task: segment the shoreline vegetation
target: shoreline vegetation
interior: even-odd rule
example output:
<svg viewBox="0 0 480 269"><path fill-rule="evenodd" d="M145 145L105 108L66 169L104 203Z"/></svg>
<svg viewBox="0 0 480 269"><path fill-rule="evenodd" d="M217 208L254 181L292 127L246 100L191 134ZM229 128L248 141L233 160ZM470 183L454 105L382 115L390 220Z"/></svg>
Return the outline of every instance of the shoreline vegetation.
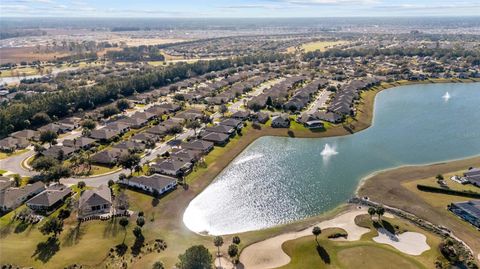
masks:
<svg viewBox="0 0 480 269"><path fill-rule="evenodd" d="M188 187L171 193L163 198L160 203L154 204L149 196L126 190L134 211L143 211L149 221L145 224L144 231L145 238L161 238L168 243L168 248L158 254L148 254L142 255L141 259L133 259L129 264L135 268L149 268L155 261L162 260L167 268L176 264L179 255L192 245L203 244L213 252L217 250L211 242L211 237L197 234L189 230L183 223L183 214L189 203L212 182L219 173L239 154L255 140L264 136L279 136L303 138L317 138L348 135L365 129L371 126L374 112L374 105L376 94L386 89L406 85L418 84L480 82L478 79L454 80L440 79L416 82L402 81L391 83L384 83L362 93L361 100L357 107L357 114L355 119L347 119L346 123L333 126L324 131L314 132L305 128L277 129L261 125L261 129L254 129L250 124L226 146L215 148L205 159L207 166L196 169L186 179ZM82 264L85 268L95 267L108 261L108 251L117 243L119 236L115 236L111 239L101 235L103 230L107 230L102 222L95 221L88 225L84 225L82 229L94 230L97 232L91 233L84 231L78 244L70 246L56 255L46 264L39 261L29 262L29 266L51 266L62 268L71 264ZM329 219L354 207L348 204L342 204L330 211L298 221L261 230L247 232L239 234L242 240L239 247L240 251L250 245L281 234L301 230L321 221ZM1 262L25 265L26 260L18 258L25 255L13 255L16 253L34 250L36 244L42 240L38 232L32 231L31 235L26 236L32 240L26 240L25 235L19 234L10 234L0 240L0 247L8 259ZM469 162L480 163L480 157L453 162L459 167L466 168ZM364 183L377 182L373 185L383 185L381 180L375 179L379 176L390 173L390 171L383 171L369 179ZM98 244L94 253L90 249L89 240L94 240ZM224 241L231 241L234 235L224 235ZM126 240L127 244L134 241L130 234ZM384 202L376 197L370 195L375 202ZM89 259L80 258L69 253L76 253ZM36 240L33 246L27 245L28 241ZM18 241L23 243L19 245L11 244ZM443 172L432 169L431 173ZM416 173L410 176L415 179ZM91 234L97 237L91 238Z"/></svg>

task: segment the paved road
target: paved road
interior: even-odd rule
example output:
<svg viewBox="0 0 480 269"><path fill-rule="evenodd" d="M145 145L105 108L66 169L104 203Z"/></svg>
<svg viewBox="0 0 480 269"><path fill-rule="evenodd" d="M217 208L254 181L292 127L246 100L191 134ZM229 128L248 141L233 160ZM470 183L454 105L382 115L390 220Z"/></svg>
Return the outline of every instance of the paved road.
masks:
<svg viewBox="0 0 480 269"><path fill-rule="evenodd" d="M33 149L30 149L30 150L24 153L12 156L2 160L0 160L0 169L2 170L6 170L14 174L18 174L22 176L32 176L38 173L34 172L36 171L31 171L26 169L22 167L21 163L26 159L34 155L35 153Z"/></svg>
<svg viewBox="0 0 480 269"><path fill-rule="evenodd" d="M311 114L317 111L321 108L325 108L326 106L326 102L328 99L331 93L331 92L324 89L317 95L316 99L310 105L306 111L307 114Z"/></svg>

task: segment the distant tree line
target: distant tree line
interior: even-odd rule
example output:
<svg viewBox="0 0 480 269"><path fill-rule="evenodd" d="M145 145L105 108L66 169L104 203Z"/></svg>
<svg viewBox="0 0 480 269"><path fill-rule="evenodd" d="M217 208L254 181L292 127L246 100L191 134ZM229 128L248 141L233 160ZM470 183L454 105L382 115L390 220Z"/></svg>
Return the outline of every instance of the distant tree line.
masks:
<svg viewBox="0 0 480 269"><path fill-rule="evenodd" d="M161 87L187 78L246 64L254 64L262 62L272 62L286 60L290 55L282 54L258 54L254 55L227 59L206 61L200 61L193 63L180 63L164 68L153 68L149 70L137 70L121 76L111 76L93 86L80 88L75 87L70 89L28 96L0 108L0 136L5 136L12 132L28 128L38 127L44 121L36 121L39 117L55 119L71 115L75 112L89 110L103 104L112 102L123 97L130 96L136 92L140 93L148 91L154 88Z"/></svg>

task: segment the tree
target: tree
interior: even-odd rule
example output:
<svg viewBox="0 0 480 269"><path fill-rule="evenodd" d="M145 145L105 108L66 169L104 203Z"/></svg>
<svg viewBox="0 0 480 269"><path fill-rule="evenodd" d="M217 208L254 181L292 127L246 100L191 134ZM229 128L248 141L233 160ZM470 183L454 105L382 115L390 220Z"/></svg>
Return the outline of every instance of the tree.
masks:
<svg viewBox="0 0 480 269"><path fill-rule="evenodd" d="M37 171L46 171L50 169L52 167L56 165L58 165L58 160L54 158L47 156L42 156L38 158L32 163L32 168Z"/></svg>
<svg viewBox="0 0 480 269"><path fill-rule="evenodd" d="M195 130L194 131L195 137L196 135L196 130L201 127L201 124L196 120L191 120L193 121L189 121L186 125L187 128Z"/></svg>
<svg viewBox="0 0 480 269"><path fill-rule="evenodd" d="M50 218L52 219L48 219L40 228L40 232L45 235L53 234L53 237L56 238L58 234L60 234L63 230L63 222L60 220L56 218Z"/></svg>
<svg viewBox="0 0 480 269"><path fill-rule="evenodd" d="M101 112L102 113L104 118L108 118L109 117L120 113L120 111L116 106L110 105L112 106L108 106L102 109Z"/></svg>
<svg viewBox="0 0 480 269"><path fill-rule="evenodd" d="M126 226L128 226L129 222L129 220L125 217L123 217L119 220L119 224L124 228L125 235L124 236L123 242L125 241L126 233Z"/></svg>
<svg viewBox="0 0 480 269"><path fill-rule="evenodd" d="M216 248L217 246L218 253L217 251L217 256L220 257L220 248L223 244L224 242L222 237L220 236L215 236L214 239L214 244ZM220 260L219 261L220 263Z"/></svg>
<svg viewBox="0 0 480 269"><path fill-rule="evenodd" d="M130 108L130 102L128 100L124 99L121 99L117 101L116 106L120 111L123 111L129 108Z"/></svg>
<svg viewBox="0 0 480 269"><path fill-rule="evenodd" d="M220 104L219 111L222 115L223 117L224 115L228 110L227 106L223 104L221 106Z"/></svg>
<svg viewBox="0 0 480 269"><path fill-rule="evenodd" d="M69 209L60 209L58 216L59 219L62 220L66 219L70 216L71 212Z"/></svg>
<svg viewBox="0 0 480 269"><path fill-rule="evenodd" d="M108 182L108 187L111 188L115 183L111 178Z"/></svg>
<svg viewBox="0 0 480 269"><path fill-rule="evenodd" d="M133 173L134 168L140 164L141 159L139 155L137 154L133 154L129 153L127 154L121 155L118 162L124 169L129 169L130 171L130 177Z"/></svg>
<svg viewBox="0 0 480 269"><path fill-rule="evenodd" d="M40 113L36 113L31 119L31 124L34 126L38 126L50 123L51 121L51 119L49 115L43 112L38 112Z"/></svg>
<svg viewBox="0 0 480 269"><path fill-rule="evenodd" d="M274 106L273 105L273 101L271 97L272 96L268 96L267 100L266 101L266 105L270 107Z"/></svg>
<svg viewBox="0 0 480 269"><path fill-rule="evenodd" d="M241 241L239 236L234 236L232 239L233 244L239 245Z"/></svg>
<svg viewBox="0 0 480 269"><path fill-rule="evenodd" d="M40 141L42 144L45 143L49 143L51 146L53 142L56 141L57 137L58 137L57 133L54 132L50 130L46 130L48 131L41 132L40 135Z"/></svg>
<svg viewBox="0 0 480 269"><path fill-rule="evenodd" d="M163 263L160 261L158 261L153 264L152 269L163 269L165 268Z"/></svg>
<svg viewBox="0 0 480 269"><path fill-rule="evenodd" d="M439 174L436 176L437 183L439 183L443 181L444 179L443 175Z"/></svg>
<svg viewBox="0 0 480 269"><path fill-rule="evenodd" d="M385 209L384 208L380 206L381 207L376 208L376 213L378 216L379 220L381 220L381 218L384 214L385 213Z"/></svg>
<svg viewBox="0 0 480 269"><path fill-rule="evenodd" d="M96 125L95 121L94 121L90 119L87 119L82 122L82 128L84 129L91 130L95 129Z"/></svg>
<svg viewBox="0 0 480 269"><path fill-rule="evenodd" d="M35 143L34 146L34 150L37 154L41 154L42 153L46 150L41 144Z"/></svg>
<svg viewBox="0 0 480 269"><path fill-rule="evenodd" d="M141 228L137 226L137 227L134 228L132 232L133 232L133 233L136 238L140 238L143 237Z"/></svg>
<svg viewBox="0 0 480 269"><path fill-rule="evenodd" d="M66 166L59 164L53 166L45 173L47 181L59 181L59 179L71 176L72 172L70 168Z"/></svg>
<svg viewBox="0 0 480 269"><path fill-rule="evenodd" d="M13 177L15 183L15 187L19 187L21 185L21 181L22 179L20 175L19 174L15 174Z"/></svg>
<svg viewBox="0 0 480 269"><path fill-rule="evenodd" d="M376 212L375 208L371 207L368 209L368 215L369 213L371 220L373 216L374 215L376 214Z"/></svg>
<svg viewBox="0 0 480 269"><path fill-rule="evenodd" d="M228 249L228 254L232 260L234 260L234 263L236 263L236 260L235 259L238 254L238 246L234 244L231 244Z"/></svg>
<svg viewBox="0 0 480 269"><path fill-rule="evenodd" d="M145 222L145 221L144 217L140 216L139 216L136 221L137 226L142 227L144 226Z"/></svg>
<svg viewBox="0 0 480 269"><path fill-rule="evenodd" d="M183 269L208 269L212 268L213 259L211 255L206 247L202 245L191 246L184 254L179 255L179 261L176 267Z"/></svg>
<svg viewBox="0 0 480 269"><path fill-rule="evenodd" d="M84 181L80 181L77 183L77 187L80 189L82 189L86 187L86 183Z"/></svg>
<svg viewBox="0 0 480 269"><path fill-rule="evenodd" d="M313 226L312 233L314 236L315 234L315 241L317 242L317 246L319 244L318 241L318 237L321 233L322 232L320 227L316 226L314 228Z"/></svg>

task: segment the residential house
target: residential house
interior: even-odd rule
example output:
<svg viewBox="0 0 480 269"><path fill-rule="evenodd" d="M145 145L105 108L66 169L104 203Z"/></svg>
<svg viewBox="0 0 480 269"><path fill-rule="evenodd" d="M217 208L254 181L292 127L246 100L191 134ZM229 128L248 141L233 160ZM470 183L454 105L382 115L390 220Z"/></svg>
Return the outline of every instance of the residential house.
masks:
<svg viewBox="0 0 480 269"><path fill-rule="evenodd" d="M96 215L108 214L112 213L112 196L110 188L109 189L106 185L102 185L96 189L86 190L84 191L79 200L79 204L78 217L81 218Z"/></svg>
<svg viewBox="0 0 480 269"><path fill-rule="evenodd" d="M0 191L2 191L9 188L14 186L15 184L14 180L10 179L9 177L1 176L0 177Z"/></svg>
<svg viewBox="0 0 480 269"><path fill-rule="evenodd" d="M213 149L214 145L212 142L201 140L195 140L188 142L180 144L182 149L194 150L202 152L203 154L207 154L209 152Z"/></svg>
<svg viewBox="0 0 480 269"><path fill-rule="evenodd" d="M111 140L117 136L121 135L121 133L115 130L103 128L104 129L92 130L89 137L102 142L106 142Z"/></svg>
<svg viewBox="0 0 480 269"><path fill-rule="evenodd" d="M208 141L214 143L214 145L218 146L222 146L226 145L229 141L230 136L227 134L223 133L209 132L208 131L204 133L201 135L202 140Z"/></svg>
<svg viewBox="0 0 480 269"><path fill-rule="evenodd" d="M470 184L480 187L480 169L478 168L472 168L470 169L464 173L464 176Z"/></svg>
<svg viewBox="0 0 480 269"><path fill-rule="evenodd" d="M27 140L38 141L40 135L38 131L37 131L26 129L27 130L18 131L11 134L10 133L10 137L16 138L19 139L23 139Z"/></svg>
<svg viewBox="0 0 480 269"><path fill-rule="evenodd" d="M182 107L176 104L170 103L164 103L156 106L160 107L158 108L163 108L167 110L168 112L172 113L180 110L181 108Z"/></svg>
<svg viewBox="0 0 480 269"><path fill-rule="evenodd" d="M234 113L231 116L231 118L240 120L244 121L248 119L250 117L250 113L247 111L238 111Z"/></svg>
<svg viewBox="0 0 480 269"><path fill-rule="evenodd" d="M192 164L191 162L184 161L177 159L168 159L162 161L158 163L151 164L150 167L153 172L171 176L180 177L187 175L191 170Z"/></svg>
<svg viewBox="0 0 480 269"><path fill-rule="evenodd" d="M236 132L234 127L229 126L225 125L216 125L214 126L210 126L205 128L205 131L209 132L220 133L226 134L230 136L234 136Z"/></svg>
<svg viewBox="0 0 480 269"><path fill-rule="evenodd" d="M119 158L121 154L129 152L127 151L129 150L126 151L118 149L109 149L98 152L91 156L91 160L93 163L112 166L117 163L118 159Z"/></svg>
<svg viewBox="0 0 480 269"><path fill-rule="evenodd" d="M240 120L235 119L231 118L227 119L226 119L220 122L219 125L223 125L232 127L236 129L241 129L243 126L243 122Z"/></svg>
<svg viewBox="0 0 480 269"><path fill-rule="evenodd" d="M71 195L71 189L61 184L56 184L50 186L45 190L32 198L25 203L29 208L38 213L49 214L54 211L62 205L67 197Z"/></svg>
<svg viewBox="0 0 480 269"><path fill-rule="evenodd" d="M157 142L160 140L160 136L153 134L145 132L140 133L136 134L130 138L131 141L139 143L145 143L150 140L151 141Z"/></svg>
<svg viewBox="0 0 480 269"><path fill-rule="evenodd" d="M1 140L0 141L0 150L6 152L12 152L16 150L17 149L19 149L27 147L29 144L28 140L27 140L23 138L19 138L7 137Z"/></svg>
<svg viewBox="0 0 480 269"><path fill-rule="evenodd" d="M201 156L201 152L199 151L184 149L174 149L170 155L171 160L172 159L176 159L185 162L189 162L194 163L199 160Z"/></svg>
<svg viewBox="0 0 480 269"><path fill-rule="evenodd" d="M143 176L135 177L128 179L124 179L119 182L128 186L147 192L151 194L161 195L176 188L177 184L177 180L176 178L158 174L154 174L149 176Z"/></svg>
<svg viewBox="0 0 480 269"><path fill-rule="evenodd" d="M271 127L276 128L289 128L290 126L290 120L288 115L284 114L276 116L275 115L272 119L271 123Z"/></svg>
<svg viewBox="0 0 480 269"><path fill-rule="evenodd" d="M37 129L40 133L43 132L50 131L54 132L58 134L61 134L66 132L69 131L69 128L55 123L51 123L46 125L45 125Z"/></svg>
<svg viewBox="0 0 480 269"><path fill-rule="evenodd" d="M75 150L79 150L81 149L86 150L90 148L95 145L95 140L87 137L77 137L79 138L71 139L67 139L62 142L63 146L68 147L74 148Z"/></svg>
<svg viewBox="0 0 480 269"><path fill-rule="evenodd" d="M119 149L125 151L129 151L129 150L137 152L142 152L145 148L145 144L144 144L140 142L136 142L128 140L129 141L124 141L117 144L112 147L114 149Z"/></svg>
<svg viewBox="0 0 480 269"><path fill-rule="evenodd" d="M264 112L257 112L254 116L254 121L259 122L257 123L265 124L270 118L269 114Z"/></svg>
<svg viewBox="0 0 480 269"><path fill-rule="evenodd" d="M480 228L480 200L472 200L470 201L453 203L449 206L449 210L451 211L461 218L475 226L475 227Z"/></svg>
<svg viewBox="0 0 480 269"><path fill-rule="evenodd" d="M63 146L55 145L54 145L42 152L42 155L54 158L61 160L67 159L74 151L75 153L75 148Z"/></svg>
<svg viewBox="0 0 480 269"><path fill-rule="evenodd" d="M57 122L57 124L61 126L61 128L65 130L66 131L71 131L80 127L80 125L81 119L77 117L68 117L70 118L65 118Z"/></svg>
<svg viewBox="0 0 480 269"><path fill-rule="evenodd" d="M30 198L43 191L45 187L44 183L40 182L36 182L19 188L13 187L5 189L0 191L0 211L7 212L16 208Z"/></svg>

